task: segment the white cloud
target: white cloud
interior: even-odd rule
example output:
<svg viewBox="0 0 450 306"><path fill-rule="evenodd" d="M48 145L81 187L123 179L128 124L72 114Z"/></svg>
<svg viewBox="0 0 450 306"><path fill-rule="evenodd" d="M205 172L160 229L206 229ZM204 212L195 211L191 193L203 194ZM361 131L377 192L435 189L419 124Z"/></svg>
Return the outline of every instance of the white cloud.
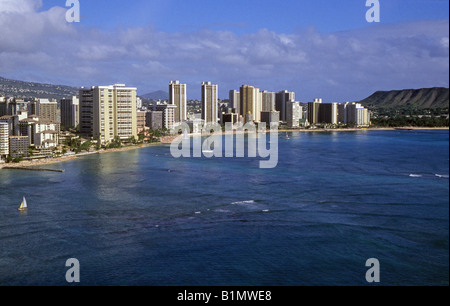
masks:
<svg viewBox="0 0 450 306"><path fill-rule="evenodd" d="M436 21L422 21L396 25L379 25L357 30L322 35L312 28L303 31L289 34L262 29L255 33L238 35L228 31L217 31L205 30L187 33L165 33L150 27L137 27L106 32L65 22L65 8L56 7L40 13L41 1L23 0L0 0L0 76L40 82L39 76L60 83L77 86L109 83L119 81L150 90L165 89L170 78L187 82L189 86L199 87L198 80L210 80L219 84L221 96L226 97L226 92L245 83L253 84L261 89L276 90L288 89L296 91L299 98L304 101L320 96L334 100L348 100L364 97L379 89L393 89L411 87L448 86L449 42L448 20ZM194 87L190 92L194 98L198 96Z"/></svg>
<svg viewBox="0 0 450 306"><path fill-rule="evenodd" d="M42 0L0 0L0 14L5 13L30 13L34 12L39 9L42 5Z"/></svg>

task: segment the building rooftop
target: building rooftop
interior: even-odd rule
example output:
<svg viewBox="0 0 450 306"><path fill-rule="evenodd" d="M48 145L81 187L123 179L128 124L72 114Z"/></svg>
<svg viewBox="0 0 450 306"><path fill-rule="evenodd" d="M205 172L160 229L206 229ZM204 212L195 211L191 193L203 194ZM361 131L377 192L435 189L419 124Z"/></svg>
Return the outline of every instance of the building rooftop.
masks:
<svg viewBox="0 0 450 306"><path fill-rule="evenodd" d="M37 120L36 120L31 117L18 121L20 122L24 122L24 123L26 122L37 123Z"/></svg>

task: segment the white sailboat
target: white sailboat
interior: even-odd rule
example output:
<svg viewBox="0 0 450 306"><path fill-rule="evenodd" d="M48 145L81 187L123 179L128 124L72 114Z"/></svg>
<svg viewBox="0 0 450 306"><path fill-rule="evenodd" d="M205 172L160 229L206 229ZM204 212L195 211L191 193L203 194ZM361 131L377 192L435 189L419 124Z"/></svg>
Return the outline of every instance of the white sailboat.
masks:
<svg viewBox="0 0 450 306"><path fill-rule="evenodd" d="M283 135L283 139L289 140L290 138L287 132L286 132L284 137Z"/></svg>
<svg viewBox="0 0 450 306"><path fill-rule="evenodd" d="M25 197L23 197L23 200L19 208L19 211L26 211L27 209L27 202Z"/></svg>

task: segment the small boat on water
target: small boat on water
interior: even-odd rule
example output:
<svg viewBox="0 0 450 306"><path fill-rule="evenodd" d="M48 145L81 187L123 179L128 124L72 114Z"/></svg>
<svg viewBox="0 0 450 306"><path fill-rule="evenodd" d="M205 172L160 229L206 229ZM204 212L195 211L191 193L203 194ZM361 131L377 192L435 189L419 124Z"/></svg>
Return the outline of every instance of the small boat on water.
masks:
<svg viewBox="0 0 450 306"><path fill-rule="evenodd" d="M25 197L23 197L23 200L18 210L21 211L26 211L28 207L27 206L27 202Z"/></svg>
<svg viewBox="0 0 450 306"><path fill-rule="evenodd" d="M286 132L284 136L283 135L283 139L289 140L290 138L287 132Z"/></svg>

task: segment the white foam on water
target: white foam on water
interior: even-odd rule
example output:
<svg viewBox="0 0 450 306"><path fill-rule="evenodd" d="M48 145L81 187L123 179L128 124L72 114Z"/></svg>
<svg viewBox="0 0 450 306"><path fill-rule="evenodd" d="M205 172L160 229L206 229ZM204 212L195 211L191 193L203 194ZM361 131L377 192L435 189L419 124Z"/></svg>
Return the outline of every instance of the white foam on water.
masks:
<svg viewBox="0 0 450 306"><path fill-rule="evenodd" d="M422 175L416 174L410 174L409 177L418 178L422 177Z"/></svg>
<svg viewBox="0 0 450 306"><path fill-rule="evenodd" d="M253 200L249 200L247 201L239 201L231 203L233 205L242 205L249 204L253 204L256 202Z"/></svg>
<svg viewBox="0 0 450 306"><path fill-rule="evenodd" d="M435 174L436 177L441 178L449 178L449 175L447 175Z"/></svg>
<svg viewBox="0 0 450 306"><path fill-rule="evenodd" d="M214 210L214 212L221 213L228 213L232 212L229 210L221 209L218 209Z"/></svg>

